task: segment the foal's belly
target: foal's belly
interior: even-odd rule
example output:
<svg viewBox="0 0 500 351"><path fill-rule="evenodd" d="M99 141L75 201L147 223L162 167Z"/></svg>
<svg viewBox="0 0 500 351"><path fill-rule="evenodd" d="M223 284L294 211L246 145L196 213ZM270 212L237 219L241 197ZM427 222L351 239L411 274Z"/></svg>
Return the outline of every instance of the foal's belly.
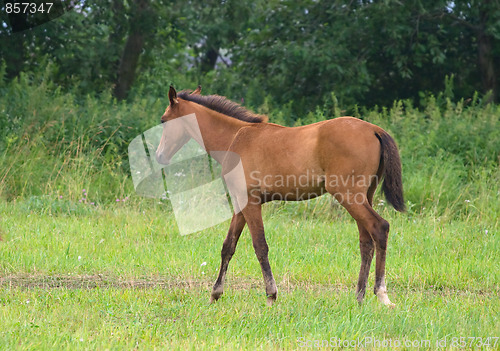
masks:
<svg viewBox="0 0 500 351"><path fill-rule="evenodd" d="M322 195L326 193L325 188L319 188L315 189L311 189L310 191L303 191L303 189L287 189L290 191L283 192L285 191L275 192L267 192L261 193L260 198L262 202L277 201L303 201L315 198Z"/></svg>
<svg viewBox="0 0 500 351"><path fill-rule="evenodd" d="M310 174L294 175L279 175L269 175L253 180L250 189L250 197L255 199L260 198L262 202L275 201L302 201L312 199L326 193L325 184L325 178L322 176L311 176Z"/></svg>

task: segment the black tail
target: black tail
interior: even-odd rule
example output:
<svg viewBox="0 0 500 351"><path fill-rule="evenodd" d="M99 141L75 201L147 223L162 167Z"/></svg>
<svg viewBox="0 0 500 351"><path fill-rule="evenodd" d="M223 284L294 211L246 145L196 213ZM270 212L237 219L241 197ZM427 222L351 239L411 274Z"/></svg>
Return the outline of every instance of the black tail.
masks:
<svg viewBox="0 0 500 351"><path fill-rule="evenodd" d="M382 185L382 189L387 200L397 211L404 212L405 210L405 204L403 194L401 163L399 153L395 141L389 134L384 131L375 133L381 144L381 160L383 163L384 169L383 174L384 180Z"/></svg>

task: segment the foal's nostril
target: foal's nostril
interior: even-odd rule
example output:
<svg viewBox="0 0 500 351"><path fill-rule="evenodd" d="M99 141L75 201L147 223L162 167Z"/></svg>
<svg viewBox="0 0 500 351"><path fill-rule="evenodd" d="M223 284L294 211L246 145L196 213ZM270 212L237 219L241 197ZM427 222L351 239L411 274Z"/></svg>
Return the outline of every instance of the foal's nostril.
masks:
<svg viewBox="0 0 500 351"><path fill-rule="evenodd" d="M161 163L162 159L161 161L162 156L160 152L159 154L158 150L155 154L156 158L156 161L161 164L162 162Z"/></svg>
<svg viewBox="0 0 500 351"><path fill-rule="evenodd" d="M160 164L164 165L168 165L169 164L169 160L165 159L163 156L163 154L157 151L156 154L156 161Z"/></svg>

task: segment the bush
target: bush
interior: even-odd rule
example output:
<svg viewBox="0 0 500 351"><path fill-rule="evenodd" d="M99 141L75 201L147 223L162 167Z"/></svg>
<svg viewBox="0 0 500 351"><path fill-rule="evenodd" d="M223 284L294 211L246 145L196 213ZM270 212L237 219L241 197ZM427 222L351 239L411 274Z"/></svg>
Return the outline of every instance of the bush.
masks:
<svg viewBox="0 0 500 351"><path fill-rule="evenodd" d="M128 165L126 155L129 142L140 133L158 123L164 108L159 100L138 99L133 103L118 102L112 98L109 92L97 97L78 97L69 92L64 93L50 82L50 64L43 73L37 74L21 74L19 78L7 84L0 83L0 166L0 196L9 199L47 194L52 192L70 194L75 193L76 189L89 188L91 183L103 199L113 199L132 189L127 185Z"/></svg>

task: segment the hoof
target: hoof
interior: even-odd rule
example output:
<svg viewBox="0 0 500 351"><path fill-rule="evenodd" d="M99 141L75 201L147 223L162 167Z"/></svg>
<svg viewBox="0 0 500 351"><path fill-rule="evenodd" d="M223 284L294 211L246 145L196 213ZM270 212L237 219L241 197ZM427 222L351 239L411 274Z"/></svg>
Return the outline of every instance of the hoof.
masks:
<svg viewBox="0 0 500 351"><path fill-rule="evenodd" d="M395 308L395 304L390 301L388 297L386 292L383 291L376 294L376 297L377 295L379 301L386 306L392 309Z"/></svg>
<svg viewBox="0 0 500 351"><path fill-rule="evenodd" d="M359 292L356 294L356 298L359 306L362 306L364 300L365 294L364 290L363 292Z"/></svg>
<svg viewBox="0 0 500 351"><path fill-rule="evenodd" d="M215 302L219 299L223 292L221 291L213 291L210 298L210 302L211 304Z"/></svg>
<svg viewBox="0 0 500 351"><path fill-rule="evenodd" d="M271 307L273 305L277 298L277 292L271 295L267 295L267 306Z"/></svg>
<svg viewBox="0 0 500 351"><path fill-rule="evenodd" d="M276 298L270 297L268 297L267 300L267 306L271 307L274 303L276 300Z"/></svg>

